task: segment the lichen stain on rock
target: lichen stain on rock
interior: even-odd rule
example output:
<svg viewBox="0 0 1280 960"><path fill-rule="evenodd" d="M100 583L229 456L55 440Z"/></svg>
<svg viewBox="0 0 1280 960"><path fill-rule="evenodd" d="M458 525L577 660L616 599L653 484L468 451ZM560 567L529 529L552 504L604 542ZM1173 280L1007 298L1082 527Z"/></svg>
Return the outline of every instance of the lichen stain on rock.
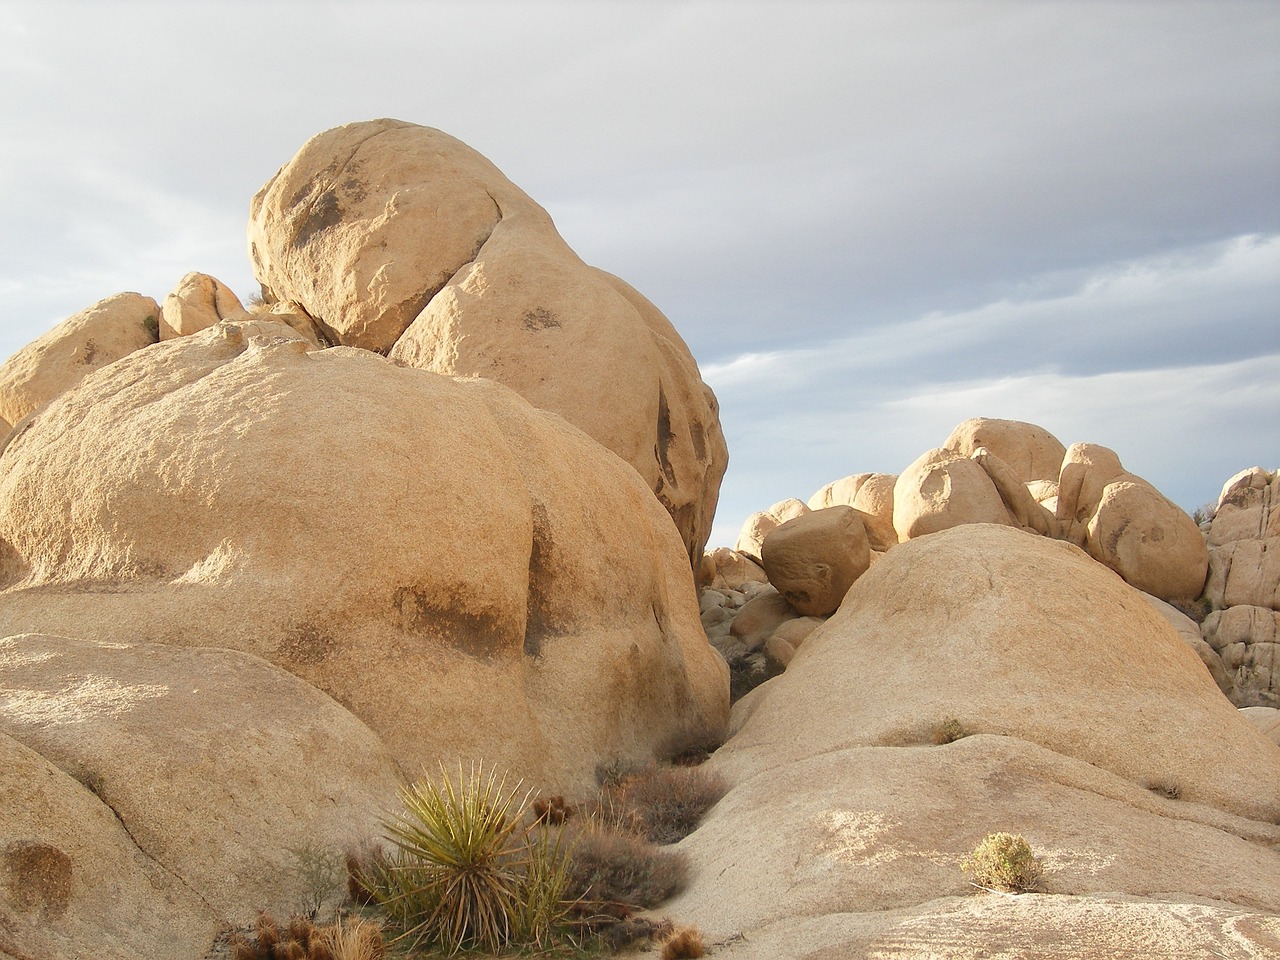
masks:
<svg viewBox="0 0 1280 960"><path fill-rule="evenodd" d="M35 841L19 840L8 843L0 856L0 886L4 889L6 898L19 912L37 913L44 919L58 919L66 912L71 897L73 870L71 859L64 852L53 846Z"/></svg>
<svg viewBox="0 0 1280 960"><path fill-rule="evenodd" d="M433 598L421 587L403 586L394 591L392 602L393 613L401 629L408 633L430 634L460 652L483 659L489 659L519 648L520 642L514 634L511 624L492 614L467 612L464 608L465 600L448 596Z"/></svg>

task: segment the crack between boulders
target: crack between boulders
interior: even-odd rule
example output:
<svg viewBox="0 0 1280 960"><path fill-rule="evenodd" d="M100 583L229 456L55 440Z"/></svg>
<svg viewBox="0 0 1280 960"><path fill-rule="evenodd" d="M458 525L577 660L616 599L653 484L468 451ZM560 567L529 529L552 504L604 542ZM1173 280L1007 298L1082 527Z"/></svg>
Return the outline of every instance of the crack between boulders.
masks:
<svg viewBox="0 0 1280 960"><path fill-rule="evenodd" d="M117 809L101 794L82 784L94 797L110 810L130 841L143 857L187 891L201 903L219 923L225 925L228 920L207 899L174 870L146 850L134 835Z"/></svg>
<svg viewBox="0 0 1280 960"><path fill-rule="evenodd" d="M475 263L505 217L501 204L487 188L483 188L495 208L497 218L483 238L478 242L467 259L452 271L449 277L437 287L426 292L413 307L411 318L394 342L383 353L388 354L411 327L416 320L431 304L437 295L455 283L461 274Z"/></svg>

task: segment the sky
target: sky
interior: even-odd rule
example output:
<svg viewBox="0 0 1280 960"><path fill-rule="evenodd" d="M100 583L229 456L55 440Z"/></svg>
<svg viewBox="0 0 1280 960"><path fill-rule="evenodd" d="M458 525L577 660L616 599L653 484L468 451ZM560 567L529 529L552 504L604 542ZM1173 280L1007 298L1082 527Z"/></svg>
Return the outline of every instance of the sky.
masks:
<svg viewBox="0 0 1280 960"><path fill-rule="evenodd" d="M316 2L0 2L0 356L7 356L72 313L124 289L162 299L189 270L213 274L244 297L256 291L243 238L251 195L314 134L342 123L387 116L440 128L475 147L550 212L560 232L583 259L627 279L669 315L718 395L730 456L711 544L731 544L748 514L855 472L899 472L970 416L1034 421L1065 442L1099 442L1188 511L1215 498L1224 480L1246 466L1280 467L1280 3L1056 0L840 2Z"/></svg>

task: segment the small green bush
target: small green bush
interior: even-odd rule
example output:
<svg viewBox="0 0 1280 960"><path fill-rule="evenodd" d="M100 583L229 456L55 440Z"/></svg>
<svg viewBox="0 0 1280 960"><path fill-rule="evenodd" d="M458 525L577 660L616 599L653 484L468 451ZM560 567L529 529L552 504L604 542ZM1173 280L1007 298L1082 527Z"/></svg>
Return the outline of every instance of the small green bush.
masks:
<svg viewBox="0 0 1280 960"><path fill-rule="evenodd" d="M1035 888L1041 875L1041 866L1024 837L1007 833L988 834L963 863L961 867L964 872L972 876L975 883L984 888L1010 892L1028 892Z"/></svg>

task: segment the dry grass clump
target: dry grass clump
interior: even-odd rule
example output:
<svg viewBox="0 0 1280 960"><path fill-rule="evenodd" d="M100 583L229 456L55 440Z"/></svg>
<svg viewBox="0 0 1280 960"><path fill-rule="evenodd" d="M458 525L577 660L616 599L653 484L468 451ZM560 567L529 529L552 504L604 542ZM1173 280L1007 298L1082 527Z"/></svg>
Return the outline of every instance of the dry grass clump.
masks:
<svg viewBox="0 0 1280 960"><path fill-rule="evenodd" d="M704 956L705 948L701 933L696 928L686 927L676 930L663 942L660 956L662 960L695 960Z"/></svg>
<svg viewBox="0 0 1280 960"><path fill-rule="evenodd" d="M253 937L237 936L231 940L231 960L384 960L386 953L384 939L379 924L357 918L337 918L333 924L320 926L310 919L299 915L292 916L283 929L271 915L262 911L255 920Z"/></svg>
<svg viewBox="0 0 1280 960"><path fill-rule="evenodd" d="M568 894L582 906L580 912L599 915L618 914L625 915L632 909L647 909L658 905L682 890L688 878L688 862L684 854L660 849L640 837L605 827L593 826L575 833L570 843Z"/></svg>
<svg viewBox="0 0 1280 960"><path fill-rule="evenodd" d="M945 745L960 740L970 734L955 717L946 717L933 731L931 741L936 745Z"/></svg>
<svg viewBox="0 0 1280 960"><path fill-rule="evenodd" d="M597 819L623 830L637 834L657 844L668 844L676 842L693 832L703 817L727 792L727 785L721 776L702 767L661 767L652 764L603 785Z"/></svg>
<svg viewBox="0 0 1280 960"><path fill-rule="evenodd" d="M973 877L973 882L983 888L1006 892L1029 892L1035 889L1041 875L1041 866L1024 837L1007 833L988 834L961 865L962 870Z"/></svg>

